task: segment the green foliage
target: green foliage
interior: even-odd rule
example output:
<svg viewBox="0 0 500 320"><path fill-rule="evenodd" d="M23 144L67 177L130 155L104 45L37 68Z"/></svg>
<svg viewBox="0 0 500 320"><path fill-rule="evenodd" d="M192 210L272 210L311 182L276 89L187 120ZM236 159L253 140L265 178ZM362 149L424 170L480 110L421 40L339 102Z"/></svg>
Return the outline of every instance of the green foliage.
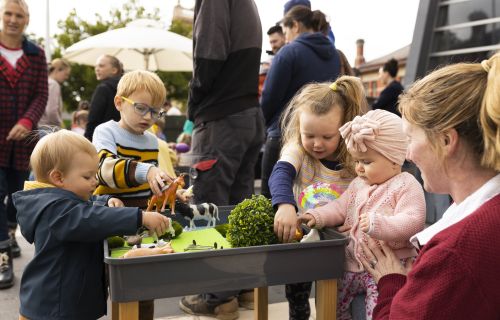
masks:
<svg viewBox="0 0 500 320"><path fill-rule="evenodd" d="M278 243L278 240L273 230L274 218L274 211L270 200L261 195L253 195L251 199L246 199L237 205L231 212L228 218L229 222L226 238L233 247L244 247L251 246L266 245Z"/></svg>
<svg viewBox="0 0 500 320"><path fill-rule="evenodd" d="M229 224L223 224L219 225L216 225L214 228L224 237L226 237L227 231L229 227Z"/></svg>
<svg viewBox="0 0 500 320"><path fill-rule="evenodd" d="M170 27L170 31L184 36L192 39L193 35L192 34L192 24L181 20L173 20L171 25Z"/></svg>
<svg viewBox="0 0 500 320"><path fill-rule="evenodd" d="M117 248L119 247L123 247L125 243L125 239L119 236L111 236L113 237L108 237L107 240L109 249Z"/></svg>
<svg viewBox="0 0 500 320"><path fill-rule="evenodd" d="M130 0L119 9L115 8L109 11L109 17L105 19L101 14L95 13L95 22L88 22L79 17L75 9L72 10L64 20L58 21L58 26L63 32L54 36L59 46L53 54L53 58L61 57L61 50L67 48L77 42L94 35L113 29L124 27L131 21L142 18L157 20L161 19L158 8L154 9L153 12L146 12L145 8L139 4L137 0ZM62 93L64 105L66 110L71 111L75 110L79 101L84 100L90 101L93 93L98 83L95 77L94 68L90 66L72 64L72 71L69 78L62 86ZM191 78L191 72L175 72L171 73L157 72L166 85L170 98L177 100L184 104L187 100L188 90L188 83ZM173 31L187 36L192 34L192 26L188 23L179 21L172 24Z"/></svg>
<svg viewBox="0 0 500 320"><path fill-rule="evenodd" d="M178 237L183 231L183 227L182 226L179 222L175 221L172 220L172 227L173 227L175 232L175 236L173 237L171 237L170 233L167 231L166 233L159 237L160 239L167 240L167 241Z"/></svg>

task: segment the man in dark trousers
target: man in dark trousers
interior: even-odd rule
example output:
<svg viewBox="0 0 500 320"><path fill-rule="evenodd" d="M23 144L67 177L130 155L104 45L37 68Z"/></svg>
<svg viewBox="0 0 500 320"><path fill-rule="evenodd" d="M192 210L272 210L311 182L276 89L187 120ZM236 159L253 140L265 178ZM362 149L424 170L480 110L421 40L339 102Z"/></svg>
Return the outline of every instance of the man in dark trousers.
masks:
<svg viewBox="0 0 500 320"><path fill-rule="evenodd" d="M194 124L192 147L192 157L195 162L202 162L206 165L197 165L198 175L194 182L194 203L213 203L219 206L237 204L254 193L254 170L264 138L264 122L258 99L258 79L262 41L262 29L257 9L253 0L197 0L194 11L193 44L194 71L190 86L188 106L188 117ZM234 319L238 318L238 292L222 292L184 297L180 303L181 309L190 314L205 315Z"/></svg>

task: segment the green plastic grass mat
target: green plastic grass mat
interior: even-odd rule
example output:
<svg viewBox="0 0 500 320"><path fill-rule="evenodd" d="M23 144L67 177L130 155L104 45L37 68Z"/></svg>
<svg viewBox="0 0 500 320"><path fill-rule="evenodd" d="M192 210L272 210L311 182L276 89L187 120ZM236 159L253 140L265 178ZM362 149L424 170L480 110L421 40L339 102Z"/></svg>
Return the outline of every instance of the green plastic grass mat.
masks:
<svg viewBox="0 0 500 320"><path fill-rule="evenodd" d="M172 240L171 245L175 252L184 252L184 249L193 243L193 240L195 240L197 245L204 246L213 246L216 242L219 250L221 247L226 248L230 248L231 246L227 241L218 231L213 228L208 228L206 229L197 230L193 231L187 231L183 232L180 236Z"/></svg>
<svg viewBox="0 0 500 320"><path fill-rule="evenodd" d="M221 247L226 248L230 248L231 246L227 241L218 231L213 228L207 228L209 229L204 229L192 231L185 231L175 239L171 240L171 245L175 252L185 252L184 249L193 243L193 240L195 240L197 245L204 246L213 246L216 242L219 250ZM129 251L131 247L125 244L125 246L117 248L111 249L111 258L119 258ZM145 237L142 241L143 246L145 244L153 243L154 239L151 237ZM194 250L189 252L195 252Z"/></svg>

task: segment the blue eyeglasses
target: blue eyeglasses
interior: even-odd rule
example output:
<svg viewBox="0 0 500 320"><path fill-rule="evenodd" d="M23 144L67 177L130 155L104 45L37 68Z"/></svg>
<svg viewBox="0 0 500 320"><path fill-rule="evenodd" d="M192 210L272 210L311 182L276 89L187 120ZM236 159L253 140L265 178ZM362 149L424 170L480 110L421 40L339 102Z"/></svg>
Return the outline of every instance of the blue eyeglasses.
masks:
<svg viewBox="0 0 500 320"><path fill-rule="evenodd" d="M150 113L152 119L157 120L161 118L165 115L165 111L157 111L157 109L151 107L146 104L142 103L137 103L130 99L123 96L120 96L123 100L129 103L134 106L134 111L139 115L144 117L146 114Z"/></svg>

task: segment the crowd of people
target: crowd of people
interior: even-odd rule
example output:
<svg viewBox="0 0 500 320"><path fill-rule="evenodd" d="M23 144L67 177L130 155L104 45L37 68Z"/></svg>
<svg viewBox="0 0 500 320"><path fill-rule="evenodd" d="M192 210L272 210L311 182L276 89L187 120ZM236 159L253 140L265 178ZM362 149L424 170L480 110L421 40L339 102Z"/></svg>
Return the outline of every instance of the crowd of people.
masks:
<svg viewBox="0 0 500 320"><path fill-rule="evenodd" d="M18 225L23 236L35 247L35 255L23 272L20 285L20 319L96 319L106 314L106 286L102 257L102 239L115 234L135 234L141 226L162 235L172 222L161 214L146 211L148 197L161 194L164 187L173 181L176 154L189 151L190 164L197 168L191 196L182 188L175 193L179 201L233 206L254 194L255 168L262 148L262 194L270 199L275 210L274 230L280 242L294 242L296 228L305 225L313 231L330 226L350 239L345 251L346 260L336 303L337 319L351 319L352 301L358 294L365 294L365 319L496 319L500 313L497 270L500 263L497 252L500 245L500 109L500 52L479 63L460 63L439 68L413 84L406 92L398 79L398 60L391 59L380 68L380 78L386 87L369 107L362 82L354 73L343 53L335 47L335 38L324 13L312 9L309 0L289 0L285 5L282 20L268 29L271 59L261 63L262 27L254 0L195 1L193 29L193 78L190 83L185 126L177 141L164 142L161 130L163 114L179 115L181 111L169 102L165 85L155 73L141 70L125 71L120 61L110 54L98 57L94 71L99 82L90 101L82 101L72 116L70 130L63 130L61 85L71 74L71 64L64 59L55 59L47 66L44 50L23 35L30 18L25 0L1 0L0 7L2 26L0 33L0 217L0 290L14 286L13 259L21 254L15 236ZM254 308L252 287L236 291L211 292L183 297L178 304L185 313L237 320L239 307ZM312 282L285 284L290 319L310 319L309 299ZM341 194L337 199L314 208L301 208L298 199L303 189L316 184L336 185ZM426 228L424 191L449 195L453 201L441 220ZM139 319L154 319L154 300L139 302ZM403 168L410 160L419 170L421 182Z"/></svg>

